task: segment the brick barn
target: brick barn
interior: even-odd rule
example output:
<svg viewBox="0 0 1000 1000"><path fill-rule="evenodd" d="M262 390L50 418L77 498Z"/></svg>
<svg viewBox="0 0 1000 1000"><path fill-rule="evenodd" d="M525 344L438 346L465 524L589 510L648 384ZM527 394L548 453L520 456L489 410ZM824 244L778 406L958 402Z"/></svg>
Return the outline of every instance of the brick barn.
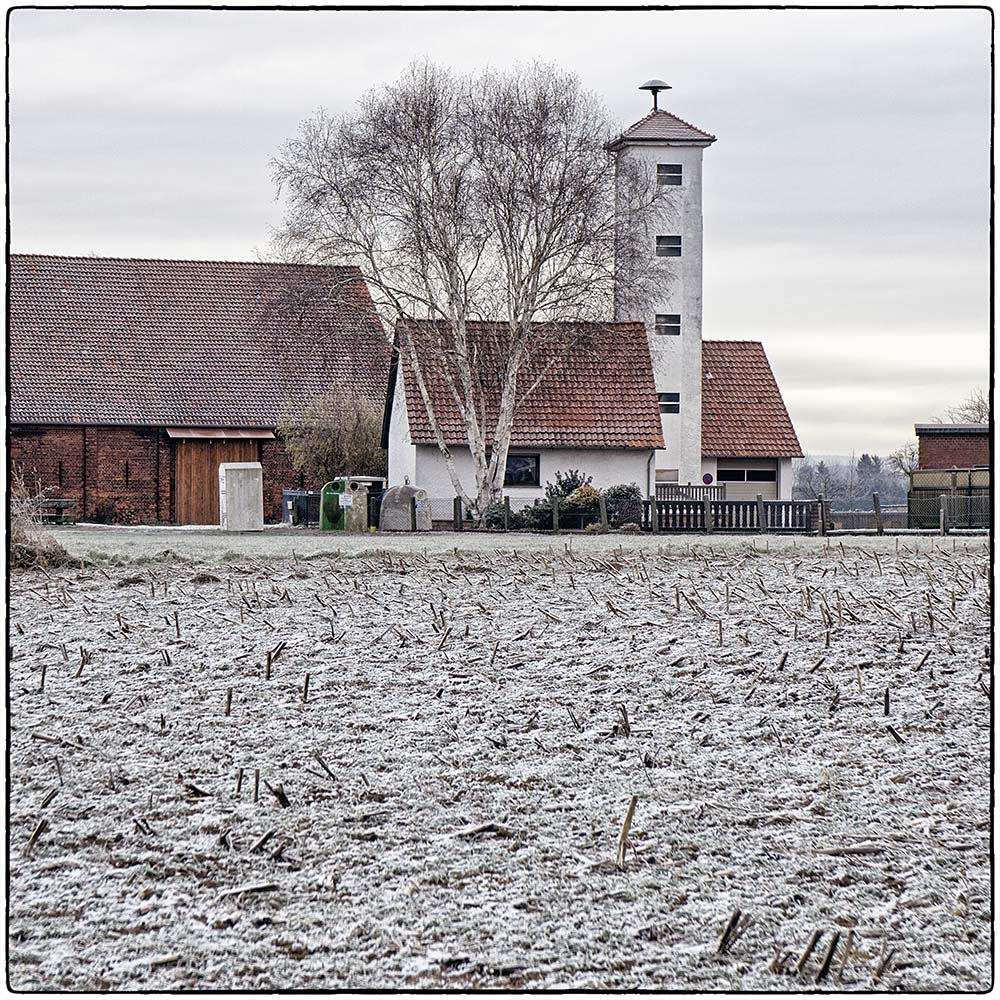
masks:
<svg viewBox="0 0 1000 1000"><path fill-rule="evenodd" d="M990 467L991 438L989 425L984 423L963 424L925 423L915 425L915 432L918 439L918 466L919 470L936 469Z"/></svg>
<svg viewBox="0 0 1000 1000"><path fill-rule="evenodd" d="M336 382L347 380L380 404L385 397L390 349L366 286L356 269L284 264L15 255L10 256L8 462L52 497L76 500L79 519L123 523L218 523L217 464L227 461L259 461L263 464L266 520L281 520L281 489L309 486L293 468L274 429L283 415L293 416Z"/></svg>

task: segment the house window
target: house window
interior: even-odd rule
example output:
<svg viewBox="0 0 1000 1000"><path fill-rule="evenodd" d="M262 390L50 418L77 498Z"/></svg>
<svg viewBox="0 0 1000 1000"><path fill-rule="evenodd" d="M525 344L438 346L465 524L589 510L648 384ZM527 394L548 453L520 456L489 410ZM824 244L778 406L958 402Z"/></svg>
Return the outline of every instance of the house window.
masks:
<svg viewBox="0 0 1000 1000"><path fill-rule="evenodd" d="M657 178L657 182L662 185L680 185L682 182L682 164L657 164L656 172Z"/></svg>
<svg viewBox="0 0 1000 1000"><path fill-rule="evenodd" d="M676 236L656 236L656 255L663 257L679 257L682 253L682 237L678 235Z"/></svg>
<svg viewBox="0 0 1000 1000"><path fill-rule="evenodd" d="M719 469L716 477L718 482L746 482L746 470L740 469L727 470Z"/></svg>
<svg viewBox="0 0 1000 1000"><path fill-rule="evenodd" d="M746 482L777 482L776 470L747 470L746 475Z"/></svg>
<svg viewBox="0 0 1000 1000"><path fill-rule="evenodd" d="M504 486L513 487L540 487L540 454L508 454L505 469Z"/></svg>
<svg viewBox="0 0 1000 1000"><path fill-rule="evenodd" d="M679 314L655 314L655 333L658 335L667 335L680 336L680 323L681 318Z"/></svg>
<svg viewBox="0 0 1000 1000"><path fill-rule="evenodd" d="M655 473L655 481L658 483L677 483L679 480L679 470L675 469L657 469Z"/></svg>
<svg viewBox="0 0 1000 1000"><path fill-rule="evenodd" d="M661 413L680 413L680 393L665 392L663 393L658 393L659 407Z"/></svg>

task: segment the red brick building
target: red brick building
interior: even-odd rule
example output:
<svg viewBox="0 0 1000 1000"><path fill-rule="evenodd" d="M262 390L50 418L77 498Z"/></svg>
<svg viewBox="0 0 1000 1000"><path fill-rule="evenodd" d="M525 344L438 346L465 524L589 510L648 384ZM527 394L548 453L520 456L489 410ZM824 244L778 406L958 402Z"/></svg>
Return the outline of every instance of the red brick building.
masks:
<svg viewBox="0 0 1000 1000"><path fill-rule="evenodd" d="M385 397L390 349L366 286L356 269L304 265L11 255L9 289L9 391L8 462L51 496L76 500L79 519L131 523L217 523L217 467L222 461L261 461L264 470L265 518L280 520L282 489L319 485L303 483L273 431L284 414L293 415L337 381L350 381L379 404Z"/></svg>
<svg viewBox="0 0 1000 1000"><path fill-rule="evenodd" d="M918 469L968 469L978 467L990 467L990 429L988 424L931 424L915 424L915 430L918 440Z"/></svg>

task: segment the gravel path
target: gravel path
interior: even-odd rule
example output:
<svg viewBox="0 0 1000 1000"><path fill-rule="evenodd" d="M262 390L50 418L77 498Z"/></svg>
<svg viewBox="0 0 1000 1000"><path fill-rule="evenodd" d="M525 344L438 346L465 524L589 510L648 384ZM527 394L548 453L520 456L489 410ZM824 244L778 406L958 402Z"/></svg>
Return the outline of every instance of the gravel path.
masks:
<svg viewBox="0 0 1000 1000"><path fill-rule="evenodd" d="M339 558L322 535L275 532L238 540L216 533L61 530L70 550L110 558L127 538L130 558L154 561L14 575L11 582L9 982L19 990L431 987L799 990L819 984L831 989L986 990L990 983L990 784L989 549L982 540L870 539L828 546L820 540L704 540L601 538L503 540L495 536L342 540ZM616 862L623 820L633 795L637 800L621 870ZM737 930L719 953L720 937L733 916ZM290 536L299 560L282 558ZM813 932L823 935L800 963Z"/></svg>

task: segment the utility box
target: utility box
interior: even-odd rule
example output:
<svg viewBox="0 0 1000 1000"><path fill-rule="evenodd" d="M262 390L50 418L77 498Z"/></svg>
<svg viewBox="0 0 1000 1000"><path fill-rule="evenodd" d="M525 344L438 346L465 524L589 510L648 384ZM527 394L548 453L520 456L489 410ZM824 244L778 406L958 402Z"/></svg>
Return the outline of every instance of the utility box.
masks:
<svg viewBox="0 0 1000 1000"><path fill-rule="evenodd" d="M261 463L247 462L243 463L222 463L219 467L219 499L220 525L224 531L263 531L263 482Z"/></svg>
<svg viewBox="0 0 1000 1000"><path fill-rule="evenodd" d="M356 477L340 477L323 485L320 512L320 530L339 530L355 533L367 533L369 525L369 492L380 492L384 485L385 480L381 478L360 476Z"/></svg>

